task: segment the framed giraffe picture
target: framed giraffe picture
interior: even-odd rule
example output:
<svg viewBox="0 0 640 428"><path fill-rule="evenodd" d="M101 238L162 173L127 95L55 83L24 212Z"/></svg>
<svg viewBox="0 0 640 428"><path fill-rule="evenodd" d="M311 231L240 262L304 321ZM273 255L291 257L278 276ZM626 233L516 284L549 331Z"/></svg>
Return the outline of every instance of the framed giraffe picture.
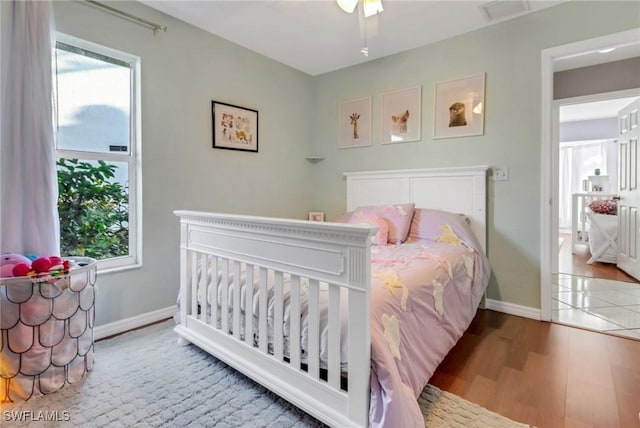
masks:
<svg viewBox="0 0 640 428"><path fill-rule="evenodd" d="M338 142L339 148L349 148L369 146L373 143L371 138L372 128L372 124L371 115L372 117L371 97L367 97L340 103L338 110L338 134L339 140Z"/></svg>

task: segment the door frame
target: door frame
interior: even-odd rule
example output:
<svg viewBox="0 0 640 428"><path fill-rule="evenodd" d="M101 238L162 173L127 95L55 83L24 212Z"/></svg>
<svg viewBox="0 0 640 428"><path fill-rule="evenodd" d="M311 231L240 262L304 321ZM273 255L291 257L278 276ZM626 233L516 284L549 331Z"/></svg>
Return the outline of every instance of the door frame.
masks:
<svg viewBox="0 0 640 428"><path fill-rule="evenodd" d="M559 146L558 130L556 124L558 117L558 108L553 99L553 86L554 62L559 59L575 56L585 53L620 45L637 42L640 38L640 28L630 30L559 46L542 50L541 55L541 89L542 103L541 128L540 209L540 267L541 271L540 284L541 305L540 318L545 321L551 321L551 295L552 275L557 264L558 252L558 218ZM631 96L639 93L635 89ZM630 91L616 91L625 93Z"/></svg>

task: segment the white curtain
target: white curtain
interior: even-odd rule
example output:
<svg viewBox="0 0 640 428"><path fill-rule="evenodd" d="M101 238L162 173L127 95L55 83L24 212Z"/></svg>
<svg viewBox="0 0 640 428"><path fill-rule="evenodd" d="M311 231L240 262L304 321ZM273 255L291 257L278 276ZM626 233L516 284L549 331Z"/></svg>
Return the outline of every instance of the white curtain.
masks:
<svg viewBox="0 0 640 428"><path fill-rule="evenodd" d="M54 37L53 13L50 1L13 1L2 4L2 69L0 153L0 191L0 251L27 254L31 253L43 256L60 255L59 221L57 209L58 194L52 112L52 60Z"/></svg>
<svg viewBox="0 0 640 428"><path fill-rule="evenodd" d="M595 175L595 169L601 169L601 175L609 176L609 188L612 193L617 192L617 174L618 146L615 140L600 140L584 142L562 143L560 148L559 165L560 172L559 179L559 228L564 229L572 229L572 194L585 191L583 187L583 180L588 180L589 176Z"/></svg>

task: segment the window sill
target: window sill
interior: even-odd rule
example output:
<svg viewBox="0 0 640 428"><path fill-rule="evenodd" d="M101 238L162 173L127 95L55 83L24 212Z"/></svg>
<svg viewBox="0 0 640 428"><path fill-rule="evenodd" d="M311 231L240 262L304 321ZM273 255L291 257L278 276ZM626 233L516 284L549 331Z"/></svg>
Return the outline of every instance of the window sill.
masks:
<svg viewBox="0 0 640 428"><path fill-rule="evenodd" d="M117 266L102 268L98 267L98 271L97 274L100 275L116 273L142 268L143 265L140 263L136 263L138 264L125 265L121 266Z"/></svg>

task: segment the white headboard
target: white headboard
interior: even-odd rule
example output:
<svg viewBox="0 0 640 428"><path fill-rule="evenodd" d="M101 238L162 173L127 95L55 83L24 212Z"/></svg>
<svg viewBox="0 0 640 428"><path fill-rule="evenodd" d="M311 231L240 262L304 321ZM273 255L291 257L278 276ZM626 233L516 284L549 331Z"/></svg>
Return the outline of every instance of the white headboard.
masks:
<svg viewBox="0 0 640 428"><path fill-rule="evenodd" d="M486 216L487 196L486 185L488 166L469 167L377 171L357 172L345 172L347 183L347 210L351 211L360 206L414 202L417 208L428 208L464 214L470 218L472 229L486 252Z"/></svg>

